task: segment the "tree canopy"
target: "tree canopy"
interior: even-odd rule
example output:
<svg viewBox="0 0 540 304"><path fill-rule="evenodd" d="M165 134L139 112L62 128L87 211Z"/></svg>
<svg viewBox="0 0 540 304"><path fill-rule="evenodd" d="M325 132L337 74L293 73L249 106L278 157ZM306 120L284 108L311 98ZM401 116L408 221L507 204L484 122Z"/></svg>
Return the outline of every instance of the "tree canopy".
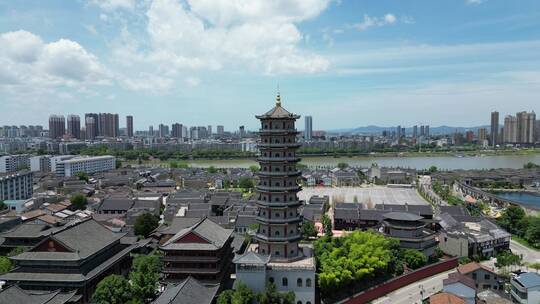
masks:
<svg viewBox="0 0 540 304"><path fill-rule="evenodd" d="M101 281L98 284L92 298L92 302L98 304L124 304L129 302L133 297L131 288L129 283L127 279L122 276L118 275L111 275L106 277Z"/></svg>
<svg viewBox="0 0 540 304"><path fill-rule="evenodd" d="M77 209L81 210L85 210L87 205L87 199L83 194L79 193L78 193L74 195L70 198L70 200L71 204Z"/></svg>
<svg viewBox="0 0 540 304"><path fill-rule="evenodd" d="M11 262L8 258L4 256L0 256L0 274L2 274L8 272L12 269L13 266Z"/></svg>
<svg viewBox="0 0 540 304"><path fill-rule="evenodd" d="M292 291L284 293L278 292L274 283L269 283L266 287L265 291L257 294L256 298L259 304L294 304L295 299L295 295Z"/></svg>
<svg viewBox="0 0 540 304"><path fill-rule="evenodd" d="M323 296L327 296L331 295L336 291L360 282L365 282L377 276L384 277L388 275L392 275L398 269L397 265L399 256L399 242L396 240L371 231L364 232L360 231L355 231L344 237L336 238L324 237L315 242L315 253L317 258L319 269L319 273L318 280Z"/></svg>
<svg viewBox="0 0 540 304"><path fill-rule="evenodd" d="M407 266L413 269L417 269L426 265L428 261L427 257L421 252L417 250L413 249L404 249L406 250L402 250L402 257L403 261L407 264Z"/></svg>
<svg viewBox="0 0 540 304"><path fill-rule="evenodd" d="M143 213L136 218L134 226L135 234L138 235L145 237L145 238L149 236L151 232L157 228L159 224L159 219L154 215L150 213Z"/></svg>
<svg viewBox="0 0 540 304"><path fill-rule="evenodd" d="M311 237L316 237L317 235L317 231L314 225L311 221L305 221L304 223L303 221L301 228L301 232L302 236L306 239L308 239Z"/></svg>
<svg viewBox="0 0 540 304"><path fill-rule="evenodd" d="M255 296L252 290L247 287L243 282L239 281L237 285L235 290L226 290L220 294L217 300L217 304L250 304L254 303Z"/></svg>
<svg viewBox="0 0 540 304"><path fill-rule="evenodd" d="M161 261L159 256L155 255L141 255L135 257L133 261L132 269L129 275L129 278L132 285L132 292L134 296L143 301L154 298L156 294L161 268Z"/></svg>
<svg viewBox="0 0 540 304"><path fill-rule="evenodd" d="M325 234L327 237L331 237L333 235L331 219L329 218L327 214L323 214L321 222L322 222L323 229Z"/></svg>
<svg viewBox="0 0 540 304"><path fill-rule="evenodd" d="M511 205L504 211L499 219L499 224L511 233L521 238L531 246L536 248L540 248L540 216L526 215L525 211L520 206Z"/></svg>

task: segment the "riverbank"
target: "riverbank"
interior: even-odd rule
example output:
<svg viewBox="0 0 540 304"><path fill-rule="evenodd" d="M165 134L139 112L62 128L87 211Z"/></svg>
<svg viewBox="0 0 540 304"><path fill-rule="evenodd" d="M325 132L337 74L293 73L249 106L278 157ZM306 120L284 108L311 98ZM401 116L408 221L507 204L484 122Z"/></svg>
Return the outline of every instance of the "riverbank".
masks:
<svg viewBox="0 0 540 304"><path fill-rule="evenodd" d="M382 157L378 155L337 157L328 156L324 157L302 157L301 164L314 168L319 167L334 167L341 163L347 163L351 166L358 167L370 167L373 163L377 163L380 167L395 167L410 168L420 170L426 169L435 166L441 170L454 170L459 169L468 170L475 169L484 170L503 168L507 168L520 169L529 162L540 164L540 153L523 155L461 156L449 155L427 156L423 155L409 156L390 156L386 154ZM176 160L180 163L195 167L206 168L212 166L219 168L247 168L258 165L255 158L245 159L238 159L210 159ZM145 166L168 167L170 160L162 161L157 159L142 162ZM125 161L124 164L138 165L138 161Z"/></svg>

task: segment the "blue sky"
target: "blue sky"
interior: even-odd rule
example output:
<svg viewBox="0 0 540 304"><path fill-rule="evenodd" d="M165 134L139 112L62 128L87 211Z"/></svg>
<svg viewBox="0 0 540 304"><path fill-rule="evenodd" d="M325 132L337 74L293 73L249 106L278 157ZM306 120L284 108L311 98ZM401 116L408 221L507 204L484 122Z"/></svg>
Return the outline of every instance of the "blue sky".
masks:
<svg viewBox="0 0 540 304"><path fill-rule="evenodd" d="M179 122L188 125L223 124L230 131L243 124L252 129L258 125L253 115L264 112L272 106L278 83L285 108L302 115L313 115L314 129L336 129L374 124L387 126L420 124L466 126L488 124L490 111L499 110L503 116L523 110L537 110L540 104L540 2L535 0L415 0L408 1L310 0L80 0L16 1L0 0L0 125L45 124L49 114L83 114L87 112L111 112L134 115L136 129L145 129L150 125Z"/></svg>

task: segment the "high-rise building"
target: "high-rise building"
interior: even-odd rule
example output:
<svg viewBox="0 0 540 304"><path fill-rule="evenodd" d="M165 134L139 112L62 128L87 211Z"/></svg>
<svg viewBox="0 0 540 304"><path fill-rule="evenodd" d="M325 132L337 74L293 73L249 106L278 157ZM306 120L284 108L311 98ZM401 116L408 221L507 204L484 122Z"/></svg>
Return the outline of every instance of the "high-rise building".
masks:
<svg viewBox="0 0 540 304"><path fill-rule="evenodd" d="M412 136L413 138L417 138L418 136L418 127L419 126L415 125L413 127L412 133L413 132Z"/></svg>
<svg viewBox="0 0 540 304"><path fill-rule="evenodd" d="M80 121L80 117L77 115L68 115L67 120L67 134L71 136L73 138L80 139L81 137L80 130L81 126Z"/></svg>
<svg viewBox="0 0 540 304"><path fill-rule="evenodd" d="M487 130L484 128L479 128L477 131L477 139L479 143L483 143L482 142L487 139Z"/></svg>
<svg viewBox="0 0 540 304"><path fill-rule="evenodd" d="M491 113L491 117L490 142L491 146L495 146L498 144L498 140L499 136L498 137L499 129L499 112L495 111Z"/></svg>
<svg viewBox="0 0 540 304"><path fill-rule="evenodd" d="M243 125L239 127L239 136L240 138L244 138L246 134L245 133L245 128Z"/></svg>
<svg viewBox="0 0 540 304"><path fill-rule="evenodd" d="M503 139L504 143L513 144L517 143L518 141L518 132L517 119L516 117L511 115L507 115L504 120Z"/></svg>
<svg viewBox="0 0 540 304"><path fill-rule="evenodd" d="M396 137L398 140L401 139L402 135L401 133L401 129L402 129L400 125L399 124L396 128Z"/></svg>
<svg viewBox="0 0 540 304"><path fill-rule="evenodd" d="M210 125L207 126L207 131L208 137L211 137L212 135L212 126Z"/></svg>
<svg viewBox="0 0 540 304"><path fill-rule="evenodd" d="M171 132L171 137L176 138L183 138L182 129L183 131L183 125L179 123L175 123L172 125Z"/></svg>
<svg viewBox="0 0 540 304"><path fill-rule="evenodd" d="M424 130L425 134L423 135L427 138L431 137L430 136L430 127L429 125L425 125Z"/></svg>
<svg viewBox="0 0 540 304"><path fill-rule="evenodd" d="M127 136L131 138L131 136L132 138L134 133L133 124L133 116L129 115L130 116L126 116L126 126Z"/></svg>
<svg viewBox="0 0 540 304"><path fill-rule="evenodd" d="M86 135L86 139L89 140L94 140L97 135L96 130L97 132L96 121L95 117L91 116L86 116L85 121L86 129L85 127Z"/></svg>
<svg viewBox="0 0 540 304"><path fill-rule="evenodd" d="M100 112L98 122L99 126L98 130L99 130L98 136L110 137L118 137L119 135L119 116L118 114L106 113L101 113Z"/></svg>
<svg viewBox="0 0 540 304"><path fill-rule="evenodd" d="M53 139L57 139L63 137L65 134L65 119L63 115L51 115L49 118L49 137Z"/></svg>
<svg viewBox="0 0 540 304"><path fill-rule="evenodd" d="M87 134L87 139L93 139L97 136L101 135L100 134L99 119L99 114L95 113L86 113L85 116L86 130ZM91 129L89 128L88 123L88 122L92 123ZM93 137L89 138L88 135L93 135L91 136ZM92 120L88 120L88 118L92 118Z"/></svg>
<svg viewBox="0 0 540 304"><path fill-rule="evenodd" d="M470 130L467 130L465 136L465 140L469 143L471 143L474 139L474 132Z"/></svg>
<svg viewBox="0 0 540 304"><path fill-rule="evenodd" d="M424 137L425 135L425 127L426 126L422 125L420 127L420 136Z"/></svg>
<svg viewBox="0 0 540 304"><path fill-rule="evenodd" d="M220 137L224 136L224 126L222 125L218 125L217 128L217 135Z"/></svg>
<svg viewBox="0 0 540 304"><path fill-rule="evenodd" d="M158 128L159 136L160 138L164 138L168 136L169 136L169 129L168 125L160 124Z"/></svg>
<svg viewBox="0 0 540 304"><path fill-rule="evenodd" d="M524 111L516 114L517 120L517 133L518 135L517 142L523 144L530 144L534 143L534 129L536 118L534 111L529 113Z"/></svg>
<svg viewBox="0 0 540 304"><path fill-rule="evenodd" d="M535 137L535 141L538 143L540 143L540 120L537 120L535 123L535 132L534 130Z"/></svg>
<svg viewBox="0 0 540 304"><path fill-rule="evenodd" d="M152 137L154 136L154 132L153 127L154 126L150 125L148 131L148 136Z"/></svg>
<svg viewBox="0 0 540 304"><path fill-rule="evenodd" d="M312 118L312 116L305 116L304 120L305 120L304 140L311 140L313 135Z"/></svg>

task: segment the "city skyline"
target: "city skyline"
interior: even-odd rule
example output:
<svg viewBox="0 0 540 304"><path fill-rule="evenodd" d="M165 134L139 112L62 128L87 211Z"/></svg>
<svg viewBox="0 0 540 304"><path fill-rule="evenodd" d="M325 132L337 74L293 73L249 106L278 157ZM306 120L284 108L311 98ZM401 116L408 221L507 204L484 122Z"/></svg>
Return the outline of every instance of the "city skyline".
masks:
<svg viewBox="0 0 540 304"><path fill-rule="evenodd" d="M186 125L198 125L202 120L236 130L238 118L262 111L270 104L279 84L284 104L293 112L310 114L317 120L317 129L346 128L365 125L452 125L471 126L485 119L485 107L512 114L516 105L528 111L533 110L540 92L538 78L540 71L538 30L540 22L535 14L540 4L534 1L511 3L466 0L443 3L424 1L414 6L395 1L380 1L373 3L322 0L275 2L250 1L254 5L249 10L228 0L213 6L202 0L177 1L172 0L134 1L101 0L64 2L58 1L25 1L0 3L0 85L0 125L48 124L44 113L80 114L96 112L110 112L134 115L134 129L143 129L161 122L180 122ZM247 119L243 122L247 129L254 129L257 123Z"/></svg>

